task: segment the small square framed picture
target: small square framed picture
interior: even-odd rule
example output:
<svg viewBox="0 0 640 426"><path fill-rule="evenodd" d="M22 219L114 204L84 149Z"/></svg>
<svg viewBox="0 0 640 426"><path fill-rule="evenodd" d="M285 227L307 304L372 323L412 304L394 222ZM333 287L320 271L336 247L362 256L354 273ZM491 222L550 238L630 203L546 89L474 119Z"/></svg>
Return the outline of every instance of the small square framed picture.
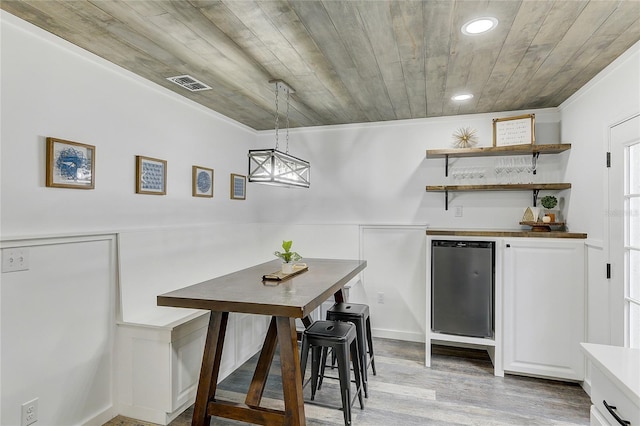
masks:
<svg viewBox="0 0 640 426"><path fill-rule="evenodd" d="M238 200L246 200L246 176L232 173L230 179L230 198Z"/></svg>
<svg viewBox="0 0 640 426"><path fill-rule="evenodd" d="M161 195L166 195L167 161L159 159L142 156L136 156L136 193L142 194Z"/></svg>
<svg viewBox="0 0 640 426"><path fill-rule="evenodd" d="M95 183L94 167L95 165L95 146L94 146L50 137L46 137L46 187L52 187L82 189L94 189Z"/></svg>
<svg viewBox="0 0 640 426"><path fill-rule="evenodd" d="M213 197L214 177L214 170L212 169L194 165L192 168L192 196L197 197L206 197L211 198Z"/></svg>

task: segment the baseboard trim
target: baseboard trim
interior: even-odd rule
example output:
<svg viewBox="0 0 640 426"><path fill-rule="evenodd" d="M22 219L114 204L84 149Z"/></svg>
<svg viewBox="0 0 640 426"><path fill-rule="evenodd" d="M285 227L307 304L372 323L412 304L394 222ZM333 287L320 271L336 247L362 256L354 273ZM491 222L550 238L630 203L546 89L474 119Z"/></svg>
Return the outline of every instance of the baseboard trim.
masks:
<svg viewBox="0 0 640 426"><path fill-rule="evenodd" d="M410 332L406 331L392 330L376 328L372 328L372 334L374 337L383 338L406 341L414 342L425 343L425 332Z"/></svg>
<svg viewBox="0 0 640 426"><path fill-rule="evenodd" d="M103 425L118 415L117 411L113 405L98 413L89 419L83 422L81 426L101 426Z"/></svg>
<svg viewBox="0 0 640 426"><path fill-rule="evenodd" d="M195 397L191 400L187 401L172 413L167 413L162 411L144 407L127 405L128 404L121 404L117 414L127 417L142 421L154 423L165 426L167 425L194 403Z"/></svg>

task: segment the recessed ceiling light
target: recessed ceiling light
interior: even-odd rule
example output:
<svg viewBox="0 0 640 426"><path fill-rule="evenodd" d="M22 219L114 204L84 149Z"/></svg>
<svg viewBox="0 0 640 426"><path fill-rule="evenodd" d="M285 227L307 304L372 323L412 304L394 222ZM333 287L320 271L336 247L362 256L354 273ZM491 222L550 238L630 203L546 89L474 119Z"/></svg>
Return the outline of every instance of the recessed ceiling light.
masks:
<svg viewBox="0 0 640 426"><path fill-rule="evenodd" d="M461 30L463 34L468 35L476 35L484 33L491 30L497 26L498 22L497 18L491 17L483 17L474 19L468 22L463 25Z"/></svg>
<svg viewBox="0 0 640 426"><path fill-rule="evenodd" d="M473 98L473 95L468 93L462 93L464 94L459 94L451 97L452 100L455 101L464 101Z"/></svg>

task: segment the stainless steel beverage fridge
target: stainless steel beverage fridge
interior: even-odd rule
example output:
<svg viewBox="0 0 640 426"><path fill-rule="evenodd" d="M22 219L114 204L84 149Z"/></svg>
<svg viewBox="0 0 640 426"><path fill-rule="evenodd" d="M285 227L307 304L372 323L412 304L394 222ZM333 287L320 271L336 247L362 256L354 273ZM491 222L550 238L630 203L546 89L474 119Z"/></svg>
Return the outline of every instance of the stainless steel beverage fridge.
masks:
<svg viewBox="0 0 640 426"><path fill-rule="evenodd" d="M485 338L494 338L494 292L495 242L467 241L433 240L431 250L431 330L440 333Z"/></svg>

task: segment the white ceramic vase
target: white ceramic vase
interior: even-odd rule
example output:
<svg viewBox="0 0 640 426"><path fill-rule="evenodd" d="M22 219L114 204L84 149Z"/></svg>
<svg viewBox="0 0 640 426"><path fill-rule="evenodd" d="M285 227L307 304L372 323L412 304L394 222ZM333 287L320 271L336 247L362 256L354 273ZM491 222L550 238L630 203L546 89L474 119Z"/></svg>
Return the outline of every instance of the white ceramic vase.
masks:
<svg viewBox="0 0 640 426"><path fill-rule="evenodd" d="M282 273L289 274L293 272L293 263L291 262L284 262L282 263L282 267L281 269Z"/></svg>

